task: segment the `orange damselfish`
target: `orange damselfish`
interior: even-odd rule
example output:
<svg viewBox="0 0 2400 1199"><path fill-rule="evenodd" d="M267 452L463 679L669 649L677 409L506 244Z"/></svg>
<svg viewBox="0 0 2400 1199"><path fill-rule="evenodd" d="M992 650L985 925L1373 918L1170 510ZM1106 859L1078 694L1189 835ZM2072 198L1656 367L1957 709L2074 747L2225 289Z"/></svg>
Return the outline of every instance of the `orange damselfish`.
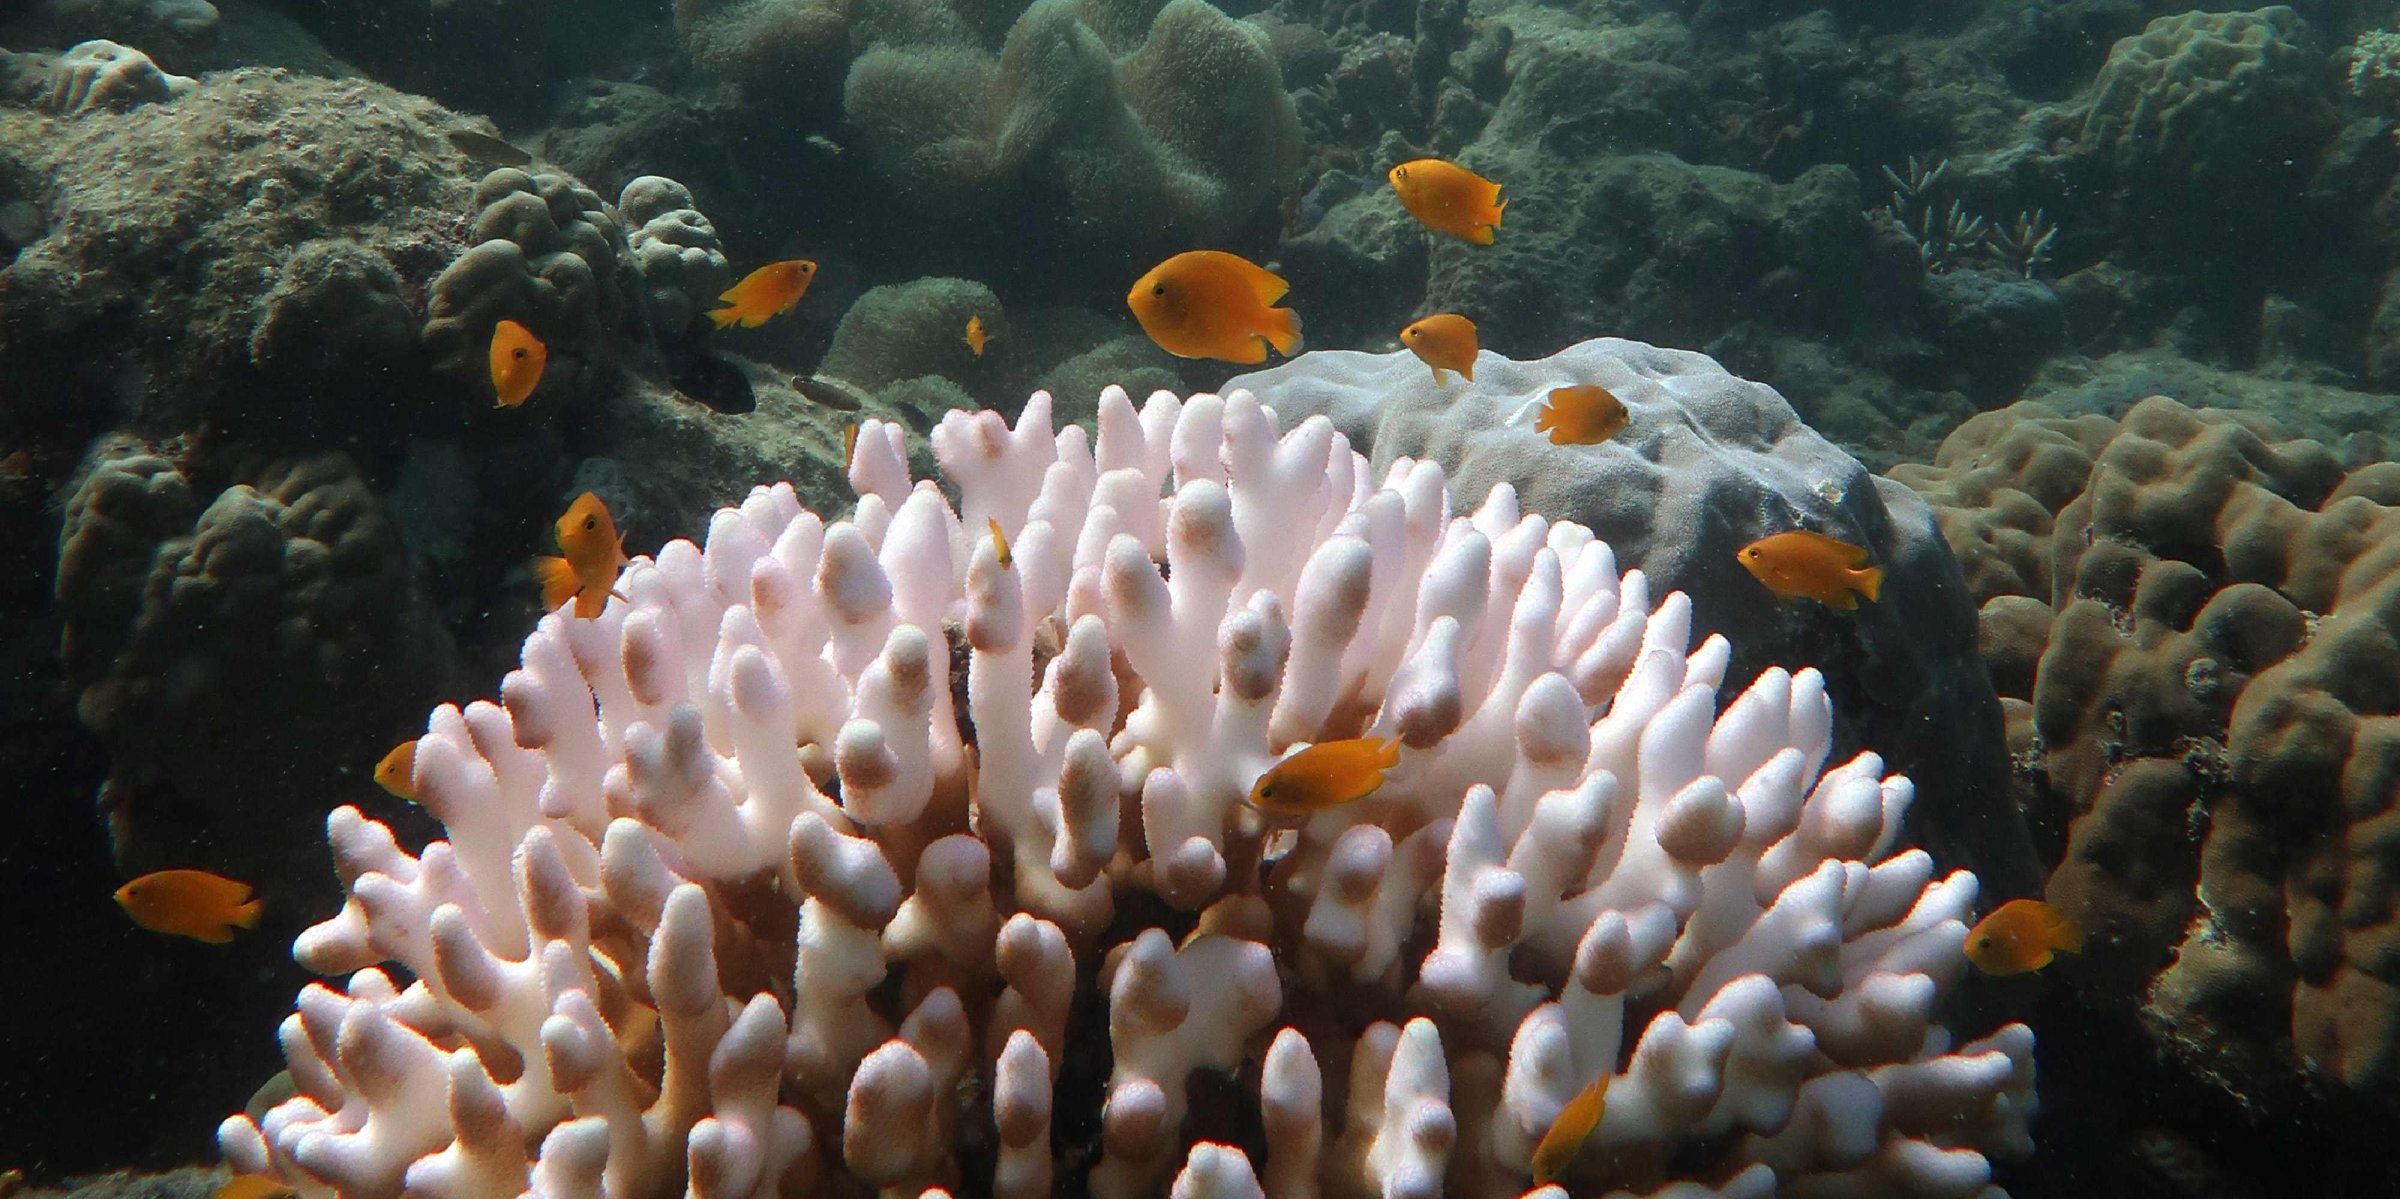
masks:
<svg viewBox="0 0 2400 1199"><path fill-rule="evenodd" d="M1840 610L1856 609L1858 596L1878 601L1884 576L1883 568L1870 565L1866 549L1814 531L1794 530L1758 539L1737 552L1742 565L1779 597L1813 599Z"/></svg>
<svg viewBox="0 0 2400 1199"><path fill-rule="evenodd" d="M1004 570L1011 569L1013 564L1010 545L999 522L994 518L987 518L987 524L995 545L997 564Z"/></svg>
<svg viewBox="0 0 2400 1199"><path fill-rule="evenodd" d="M489 368L498 406L513 407L523 404L537 387L546 365L546 345L521 323L503 318L496 324L489 350Z"/></svg>
<svg viewBox="0 0 2400 1199"><path fill-rule="evenodd" d="M2050 964L2056 952L2081 952L2084 935L2079 925L2064 912L2044 900L2015 899L1993 911L1968 932L1964 948L1966 956L1975 967L1991 975L2008 975L2038 970Z"/></svg>
<svg viewBox="0 0 2400 1199"><path fill-rule="evenodd" d="M1470 319L1458 314L1437 314L1420 319L1401 331L1400 339L1418 357L1432 368L1436 385L1443 384L1445 370L1454 370L1471 383L1479 347L1476 327Z"/></svg>
<svg viewBox="0 0 2400 1199"><path fill-rule="evenodd" d="M985 325L980 315L971 315L966 324L964 338L973 356L980 358L983 354L989 338Z"/></svg>
<svg viewBox="0 0 2400 1199"><path fill-rule="evenodd" d="M775 262L759 267L718 297L726 306L707 313L718 329L722 329L738 323L745 328L755 327L796 305L806 292L817 267L811 260L794 259Z"/></svg>
<svg viewBox="0 0 2400 1199"><path fill-rule="evenodd" d="M380 760L373 771L374 780L386 791L396 797L413 802L417 799L413 784L413 771L418 741L412 739L399 744Z"/></svg>
<svg viewBox="0 0 2400 1199"><path fill-rule="evenodd" d="M114 893L115 900L139 926L155 932L189 937L213 944L230 943L236 930L254 927L261 913L262 901L253 898L250 885L201 870L173 869L146 874L125 884Z"/></svg>
<svg viewBox="0 0 2400 1199"><path fill-rule="evenodd" d="M572 598L576 618L595 619L604 609L619 572L628 560L622 549L622 539L605 504L591 492L582 493L555 525L555 535L564 557L536 557L534 566L542 588L543 609L551 612Z"/></svg>
<svg viewBox="0 0 2400 1199"><path fill-rule="evenodd" d="M1386 176L1404 208L1426 228L1477 244L1492 245L1507 202L1497 197L1502 186L1454 163L1428 157L1395 166Z"/></svg>
<svg viewBox="0 0 2400 1199"><path fill-rule="evenodd" d="M1370 738L1354 738L1313 744L1281 760L1262 774L1252 788L1248 803L1264 812L1281 815L1302 815L1361 799L1375 791L1383 783L1385 772L1398 763L1399 741Z"/></svg>
<svg viewBox="0 0 2400 1199"><path fill-rule="evenodd" d="M1585 1141L1596 1128L1605 1112L1605 1096L1612 1076L1604 1071L1565 1104L1535 1147L1531 1160L1532 1179L1536 1186L1546 1186L1555 1181L1573 1160Z"/></svg>
<svg viewBox="0 0 2400 1199"><path fill-rule="evenodd" d="M1134 284L1126 299L1145 333L1162 348L1181 357L1218 359L1238 363L1263 363L1269 345L1285 357L1297 353L1302 343L1300 317L1290 309L1269 307L1289 290L1285 280L1234 254L1204 250L1179 253L1155 267Z"/></svg>
<svg viewBox="0 0 2400 1199"><path fill-rule="evenodd" d="M1623 403L1606 388L1592 383L1557 388L1550 391L1536 416L1534 430L1547 434L1553 445L1589 445L1604 442L1629 427L1631 415Z"/></svg>

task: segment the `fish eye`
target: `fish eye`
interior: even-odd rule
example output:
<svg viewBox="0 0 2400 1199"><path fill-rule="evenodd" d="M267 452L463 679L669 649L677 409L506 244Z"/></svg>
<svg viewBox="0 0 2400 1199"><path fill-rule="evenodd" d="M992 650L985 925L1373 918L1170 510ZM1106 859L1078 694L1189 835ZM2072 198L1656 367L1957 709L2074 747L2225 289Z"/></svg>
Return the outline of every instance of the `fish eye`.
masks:
<svg viewBox="0 0 2400 1199"><path fill-rule="evenodd" d="M587 516L583 526L586 531L596 531L597 527L597 522L596 517Z"/></svg>
<svg viewBox="0 0 2400 1199"><path fill-rule="evenodd" d="M1153 285L1152 292L1153 296L1159 296L1163 297L1166 293L1166 289L1163 283L1158 283Z"/></svg>
<svg viewBox="0 0 2400 1199"><path fill-rule="evenodd" d="M512 349L511 353L513 358L520 360L524 359L527 355L527 350L520 346Z"/></svg>
<svg viewBox="0 0 2400 1199"><path fill-rule="evenodd" d="M1404 180L1408 177L1408 169L1404 166L1394 168L1394 173L1397 178Z"/></svg>
<svg viewBox="0 0 2400 1199"><path fill-rule="evenodd" d="M1976 944L1976 948L1981 949L1987 949L1991 947L1993 943L1993 939L1988 935L1978 938Z"/></svg>

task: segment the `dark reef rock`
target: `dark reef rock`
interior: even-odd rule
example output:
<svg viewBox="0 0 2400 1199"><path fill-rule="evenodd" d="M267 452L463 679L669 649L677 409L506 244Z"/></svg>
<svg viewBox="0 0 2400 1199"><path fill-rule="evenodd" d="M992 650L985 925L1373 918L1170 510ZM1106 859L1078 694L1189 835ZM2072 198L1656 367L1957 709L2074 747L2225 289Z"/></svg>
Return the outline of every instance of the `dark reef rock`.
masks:
<svg viewBox="0 0 2400 1199"><path fill-rule="evenodd" d="M208 77L195 91L166 103L65 118L0 107L0 153L34 181L41 225L0 274L0 373L98 412L120 414L155 429L182 429L203 418L260 420L273 411L260 400L282 394L250 369L252 334L271 307L293 301L285 267L299 246L338 241L384 261L385 269L359 268L413 295L455 250L454 216L466 198L465 159L440 134L457 120L428 102L371 83L331 81L273 70L242 70Z"/></svg>
<svg viewBox="0 0 2400 1199"><path fill-rule="evenodd" d="M1986 407L2013 399L2037 367L2064 344L2064 308L2056 292L2039 280L1973 268L1929 275L1923 284L1931 337L1944 351L1949 367L1963 377L1962 390Z"/></svg>

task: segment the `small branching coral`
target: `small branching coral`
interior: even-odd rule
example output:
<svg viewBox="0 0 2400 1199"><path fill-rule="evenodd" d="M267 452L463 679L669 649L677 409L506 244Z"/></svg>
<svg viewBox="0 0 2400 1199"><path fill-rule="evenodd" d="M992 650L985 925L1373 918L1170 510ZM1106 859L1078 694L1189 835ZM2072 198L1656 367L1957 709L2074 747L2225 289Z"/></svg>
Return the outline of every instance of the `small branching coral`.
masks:
<svg viewBox="0 0 2400 1199"><path fill-rule="evenodd" d="M1966 208L1963 201L1953 198L1945 207L1933 193L1950 168L1947 158L1928 165L1912 154L1902 172L1886 165L1880 171L1893 188L1885 205L1867 211L1868 219L1884 221L1897 228L1917 249L1921 266L1929 275L1978 265L2032 278L2056 238L2057 228L2040 209L2020 214L2012 225L1998 225Z"/></svg>
<svg viewBox="0 0 2400 1199"><path fill-rule="evenodd" d="M1987 254L1996 266L2028 279L2033 278L2042 261L2047 257L2058 232L2056 224L2047 220L2044 210L2038 208L2029 213L2020 213L2013 223L1993 227L1985 243Z"/></svg>
<svg viewBox="0 0 2400 1199"><path fill-rule="evenodd" d="M1990 1156L2027 1151L2032 1035L2019 1025L1961 1046L1930 1015L1958 976L1976 881L1892 844L1913 789L1869 753L1825 770L1833 716L1817 673L1770 670L1719 710L1727 641L1689 646L1690 601L1651 590L1586 529L1522 513L1507 486L1454 515L1439 468L1401 459L1381 481L1322 417L1287 432L1247 393L1133 403L1110 388L1094 434L1052 427L1045 394L1011 427L993 412L946 416L933 449L957 496L909 476L899 427L866 422L849 469L856 510L828 524L780 484L716 514L704 548L677 541L631 566L599 619L543 618L494 702L436 709L416 747L413 789L450 834L412 857L354 807L328 821L348 905L299 939L299 960L345 983L309 986L280 1030L298 1094L219 1133L236 1169L278 1173L306 1196L653 1199L956 1191L1003 1196L1518 1195L1532 1148L1572 1095L1608 1074L1607 1113L1568 1176L1581 1186L1649 1191L1692 1176L1720 1194L1989 1195ZM1274 824L1243 802L1252 780L1293 745L1362 734L1398 739L1401 760L1369 798ZM1255 1094L1255 1117L1192 1103L1186 1086L1213 1074Z"/></svg>

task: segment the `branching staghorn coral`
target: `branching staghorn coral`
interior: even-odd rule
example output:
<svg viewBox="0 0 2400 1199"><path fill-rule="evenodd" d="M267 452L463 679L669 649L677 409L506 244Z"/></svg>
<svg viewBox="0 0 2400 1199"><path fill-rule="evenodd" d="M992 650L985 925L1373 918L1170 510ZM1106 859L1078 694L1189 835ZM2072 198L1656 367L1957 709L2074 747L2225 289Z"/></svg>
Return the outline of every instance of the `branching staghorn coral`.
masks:
<svg viewBox="0 0 2400 1199"><path fill-rule="evenodd" d="M2033 278L2041 263L2048 255L2058 232L2056 224L2047 219L2044 210L2038 208L2029 213L2020 213L2012 224L1994 226L1985 243L1985 249L1995 265L2027 279Z"/></svg>
<svg viewBox="0 0 2400 1199"><path fill-rule="evenodd" d="M899 427L867 421L849 468L856 510L828 524L780 484L716 514L704 549L678 541L630 567L600 618L544 617L494 702L436 709L416 749L413 789L450 832L413 857L353 807L328 820L347 906L300 938L297 957L343 984L309 986L280 1031L298 1093L259 1119L229 1118L219 1139L235 1169L275 1171L308 1196L745 1196L949 1190L1007 1196L1514 1195L1527 1192L1529 1152L1571 1095L1610 1073L1609 1106L1568 1180L1650 1192L1691 1171L1725 1194L1989 1195L1990 1157L2027 1150L2032 1036L2019 1025L1961 1047L1929 1015L1959 974L1975 879L1890 844L1913 791L1870 753L1823 770L1833 717L1815 671L1769 671L1718 711L1727 642L1689 646L1690 602L1659 597L1584 528L1522 514L1509 487L1454 515L1438 467L1401 460L1380 483L1322 417L1286 432L1246 393L1133 403L1110 388L1094 433L1054 429L1040 393L1013 428L993 412L947 416L933 450L958 499L908 473ZM1276 825L1243 802L1254 777L1297 744L1364 734L1400 740L1400 763L1367 799ZM1255 1079L1256 1122L1195 1106L1186 1087L1205 1075Z"/></svg>
<svg viewBox="0 0 2400 1199"><path fill-rule="evenodd" d="M2041 209L2020 213L2013 224L1998 225L1966 208L1963 201L1953 199L1945 209L1933 194L1951 165L1946 158L1927 165L1911 155L1903 172L1887 166L1880 169L1892 189L1886 204L1865 214L1871 220L1887 220L1915 245L1923 269L1930 274L1981 265L2031 279L2049 253L2058 230Z"/></svg>

